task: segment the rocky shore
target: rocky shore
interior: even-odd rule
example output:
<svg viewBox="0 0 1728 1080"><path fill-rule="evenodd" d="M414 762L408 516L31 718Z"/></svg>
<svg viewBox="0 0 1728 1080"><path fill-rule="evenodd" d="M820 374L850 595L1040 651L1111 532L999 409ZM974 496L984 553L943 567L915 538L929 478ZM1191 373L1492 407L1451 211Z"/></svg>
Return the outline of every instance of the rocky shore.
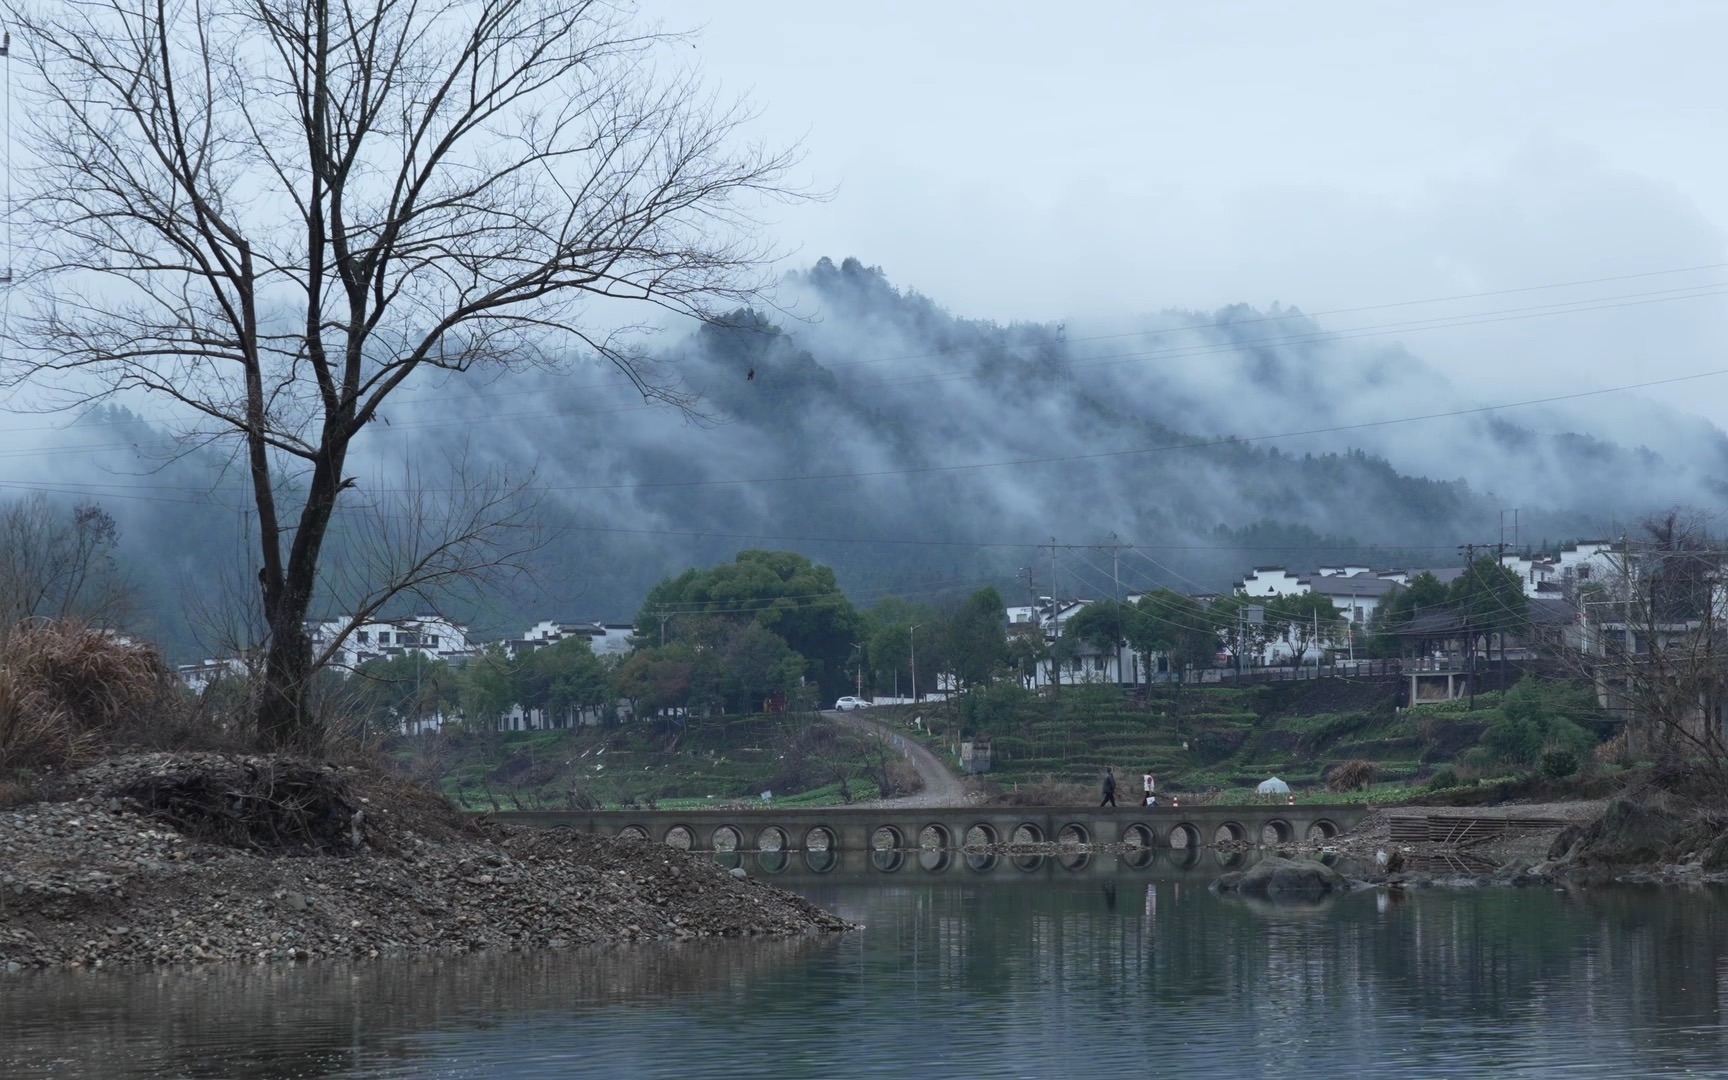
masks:
<svg viewBox="0 0 1728 1080"><path fill-rule="evenodd" d="M1728 820L1701 808L1696 801L1649 786L1611 799L1466 808L1434 806L1433 811L1450 817L1469 816L1518 820L1542 819L1562 822L1552 827L1514 832L1477 844L1395 843L1391 838L1391 818L1419 814L1426 808L1412 805L1375 813L1349 833L1323 841L1312 841L1284 851L1291 854L1333 854L1364 868L1367 883L1396 887L1518 887L1617 883L1728 884ZM1387 866L1377 860L1384 853Z"/></svg>
<svg viewBox="0 0 1728 1080"><path fill-rule="evenodd" d="M850 929L847 923L786 891L730 873L711 860L662 845L464 820L441 796L374 770L286 758L154 753L116 757L58 778L44 800L0 809L0 971L62 966L97 967L132 964L291 963L331 958L553 949L607 943L829 933Z"/></svg>

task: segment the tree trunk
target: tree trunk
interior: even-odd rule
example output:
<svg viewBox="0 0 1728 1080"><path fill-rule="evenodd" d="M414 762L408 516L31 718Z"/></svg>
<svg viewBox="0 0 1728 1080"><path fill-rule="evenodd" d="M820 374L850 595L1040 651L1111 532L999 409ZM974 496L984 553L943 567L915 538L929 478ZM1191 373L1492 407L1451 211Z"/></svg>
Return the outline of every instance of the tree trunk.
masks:
<svg viewBox="0 0 1728 1080"><path fill-rule="evenodd" d="M272 628L271 642L266 662L263 688L258 700L257 729L259 740L266 749L314 751L322 741L322 732L313 730L315 726L305 707L305 689L311 674L311 641L304 624L305 603L301 602L298 617L284 611Z"/></svg>

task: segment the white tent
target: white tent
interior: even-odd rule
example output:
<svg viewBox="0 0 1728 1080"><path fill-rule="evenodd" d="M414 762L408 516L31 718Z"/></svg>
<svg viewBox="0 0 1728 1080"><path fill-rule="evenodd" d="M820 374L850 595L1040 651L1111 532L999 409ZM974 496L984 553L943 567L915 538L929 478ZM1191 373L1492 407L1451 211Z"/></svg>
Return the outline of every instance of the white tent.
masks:
<svg viewBox="0 0 1728 1080"><path fill-rule="evenodd" d="M1281 795L1290 793L1290 788L1287 783L1276 777L1272 777L1260 783L1256 790L1259 795Z"/></svg>

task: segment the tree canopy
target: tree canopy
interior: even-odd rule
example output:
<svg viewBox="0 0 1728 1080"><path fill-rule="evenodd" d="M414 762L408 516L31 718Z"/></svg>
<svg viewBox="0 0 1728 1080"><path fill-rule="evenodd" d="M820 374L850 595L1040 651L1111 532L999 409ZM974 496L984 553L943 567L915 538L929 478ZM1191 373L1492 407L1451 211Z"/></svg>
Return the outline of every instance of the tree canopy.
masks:
<svg viewBox="0 0 1728 1080"><path fill-rule="evenodd" d="M818 682L825 696L843 694L852 644L863 640L865 621L840 590L832 569L793 552L749 550L738 553L734 562L705 569L692 569L656 585L648 594L636 623L650 642L683 642L698 639L715 620L736 624L753 623L777 636L808 665L804 674Z"/></svg>

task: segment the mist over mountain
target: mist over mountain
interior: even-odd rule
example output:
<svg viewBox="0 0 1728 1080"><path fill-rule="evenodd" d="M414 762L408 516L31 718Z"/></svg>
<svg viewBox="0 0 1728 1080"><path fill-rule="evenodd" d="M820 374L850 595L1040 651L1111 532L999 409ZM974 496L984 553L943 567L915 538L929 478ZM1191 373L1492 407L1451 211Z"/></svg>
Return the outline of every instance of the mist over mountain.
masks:
<svg viewBox="0 0 1728 1080"><path fill-rule="evenodd" d="M753 548L791 548L832 566L858 604L894 595L932 599L995 583L1010 600L1051 591L1049 542L1058 542L1056 591L1065 597L1163 585L1187 591L1224 589L1250 565L1365 562L1375 566L1455 564L1457 544L1507 541L1514 508L1524 546L1610 532L1664 505L1715 502L1728 487L1728 436L1710 424L1623 394L1482 412L1509 399L1490 385L1459 386L1389 336L1351 337L1291 308L1168 311L1116 325L999 324L960 317L855 260L823 261L781 283L775 310L739 311L724 323L645 339L656 370L696 401L692 413L650 404L615 370L597 363L406 387L357 447L357 496L393 489L409 472L437 498L454 498L450 461L466 460L469 477L534 477L546 539L531 576L447 604L483 632L507 632L542 617L630 619L658 579ZM162 434L125 410L99 410L68 429L14 431L0 448L6 477L101 501L122 523L122 552L146 593L154 631L181 657L215 647L188 608L222 608L257 572L244 478L218 446L175 456ZM344 510L328 554L334 573L352 564L366 541L364 516ZM1108 542L1133 546L1115 553L1083 548Z"/></svg>

